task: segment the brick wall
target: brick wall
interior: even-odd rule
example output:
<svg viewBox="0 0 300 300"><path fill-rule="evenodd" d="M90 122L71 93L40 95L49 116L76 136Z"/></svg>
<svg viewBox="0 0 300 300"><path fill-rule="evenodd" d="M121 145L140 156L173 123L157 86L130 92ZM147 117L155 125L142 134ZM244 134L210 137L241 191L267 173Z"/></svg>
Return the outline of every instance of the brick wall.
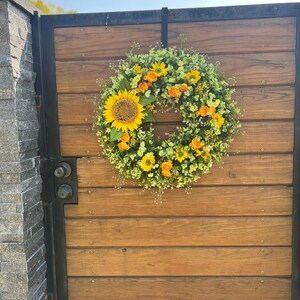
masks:
<svg viewBox="0 0 300 300"><path fill-rule="evenodd" d="M34 83L33 62L31 44L31 36L30 13L21 8L16 1L0 0L0 147L0 299L4 300L41 299L46 299L46 271L43 220L43 211L40 197L41 187L41 181L39 169L38 144L38 124L34 96Z"/></svg>

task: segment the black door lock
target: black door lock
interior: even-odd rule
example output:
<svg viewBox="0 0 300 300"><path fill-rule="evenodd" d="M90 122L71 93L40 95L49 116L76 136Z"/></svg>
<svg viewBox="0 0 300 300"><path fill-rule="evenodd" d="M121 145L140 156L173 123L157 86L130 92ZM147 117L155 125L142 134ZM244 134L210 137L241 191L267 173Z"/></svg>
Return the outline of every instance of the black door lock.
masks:
<svg viewBox="0 0 300 300"><path fill-rule="evenodd" d="M57 194L58 198L63 199L68 199L72 197L73 195L73 191L72 187L68 184L62 184L58 187L57 192Z"/></svg>
<svg viewBox="0 0 300 300"><path fill-rule="evenodd" d="M64 178L69 177L72 171L71 165L65 162L62 162L58 164L54 171L54 173L55 177L60 178Z"/></svg>

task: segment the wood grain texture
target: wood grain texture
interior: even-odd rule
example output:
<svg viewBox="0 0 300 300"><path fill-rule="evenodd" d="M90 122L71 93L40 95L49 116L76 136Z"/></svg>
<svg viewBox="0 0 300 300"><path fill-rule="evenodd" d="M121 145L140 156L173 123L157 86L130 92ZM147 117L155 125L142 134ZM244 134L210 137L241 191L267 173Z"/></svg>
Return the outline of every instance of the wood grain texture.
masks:
<svg viewBox="0 0 300 300"><path fill-rule="evenodd" d="M185 189L167 190L164 194L162 202L158 205L153 194L149 192L144 192L140 189L123 188L120 190L110 188L102 189L79 189L78 194L79 200L77 205L65 205L65 218L82 218L105 217L113 216L118 217L130 216L134 217L149 216L237 216L286 216L292 214L292 197L293 189L288 187L254 187L194 187L190 193L186 193Z"/></svg>
<svg viewBox="0 0 300 300"><path fill-rule="evenodd" d="M98 300L116 299L121 300L153 299L200 300L251 300L255 299L274 300L286 300L291 298L291 280L282 278L255 277L237 278L212 278L205 277L201 278L121 278L68 278L68 291L70 299L77 300L93 299Z"/></svg>
<svg viewBox="0 0 300 300"><path fill-rule="evenodd" d="M293 87L267 87L265 88L237 88L233 98L237 103L237 105L241 110L242 114L240 117L241 120L259 120L294 119L294 100L295 96ZM93 123L95 116L95 104L99 96L98 94L60 94L58 97L58 103L59 125L89 125ZM180 121L180 116L172 111L162 113L156 113L155 118L157 122L173 122Z"/></svg>
<svg viewBox="0 0 300 300"><path fill-rule="evenodd" d="M279 53L239 54L210 56L210 62L220 62L220 69L229 77L234 77L236 81L236 86L251 86L282 85L292 85L295 81L295 52L281 52ZM109 64L113 61L90 61L86 62L81 61L77 62L56 62L57 90L58 93L96 93L100 91L100 86L95 82L99 78L104 81L109 79L109 76L113 75L113 71L109 68Z"/></svg>
<svg viewBox="0 0 300 300"><path fill-rule="evenodd" d="M203 53L228 53L282 51L295 49L295 18L271 18L269 19L235 20L207 22L173 23L169 24L169 46L175 45L180 46L179 34L184 34L186 41L183 46L189 48L191 47ZM55 29L55 51L57 60L82 60L124 57L125 52L129 52L133 43L137 42L141 45L140 52L146 52L149 46L160 42L160 37L161 33L159 24L150 24L148 25L139 25L107 26L80 27L70 28L59 28Z"/></svg>
<svg viewBox="0 0 300 300"><path fill-rule="evenodd" d="M217 165L213 167L209 173L204 175L199 181L194 184L195 186L212 185L266 185L271 184L288 185L292 184L293 155L288 154L276 155L240 155L227 157L223 159L224 165L222 169ZM77 165L78 181L79 187L110 187L119 186L120 184L108 160L97 158L84 159L77 159ZM131 186L130 182L123 185L126 186Z"/></svg>
<svg viewBox="0 0 300 300"><path fill-rule="evenodd" d="M292 121L287 121L269 122L243 122L242 125L241 134L237 134L233 142L228 151L230 152L251 153L258 153L262 152L271 153L285 153L293 151L294 126ZM60 129L61 152L62 156L74 156L78 157L91 156L97 156L101 151L96 134L96 131L90 126L62 126ZM177 131L177 127L181 125L177 123L174 124L156 123L154 127L155 129L154 133L156 137L160 137L162 141L169 137L165 134L170 134Z"/></svg>
<svg viewBox="0 0 300 300"><path fill-rule="evenodd" d="M56 60L74 60L97 59L118 58L125 57L126 52L130 52L134 42L139 43L141 47L134 53L142 53L147 51L150 45L154 45L161 42L161 28L160 24L142 24L137 25L105 26L76 27L70 28L57 28L54 35L55 41L55 48Z"/></svg>
<svg viewBox="0 0 300 300"><path fill-rule="evenodd" d="M245 247L231 248L232 247L200 248L195 247L189 248L177 248L172 247L168 248L114 248L92 249L67 249L67 272L68 276L169 276L272 276L291 276L291 247L273 247L259 248L253 247L249 248Z"/></svg>
<svg viewBox="0 0 300 300"><path fill-rule="evenodd" d="M291 217L266 217L262 218L258 217L211 217L207 218L203 217L197 218L127 218L83 219L65 219L66 231L66 243L67 247L106 247L115 246L119 247L126 246L223 246L290 246L291 242L292 222Z"/></svg>
<svg viewBox="0 0 300 300"><path fill-rule="evenodd" d="M180 34L184 34L184 42L183 46L189 48L191 47L201 53L243 53L276 51L295 50L295 18L270 18L268 19L238 20L234 20L211 22L199 22L173 23L169 24L168 44L171 46L181 46Z"/></svg>

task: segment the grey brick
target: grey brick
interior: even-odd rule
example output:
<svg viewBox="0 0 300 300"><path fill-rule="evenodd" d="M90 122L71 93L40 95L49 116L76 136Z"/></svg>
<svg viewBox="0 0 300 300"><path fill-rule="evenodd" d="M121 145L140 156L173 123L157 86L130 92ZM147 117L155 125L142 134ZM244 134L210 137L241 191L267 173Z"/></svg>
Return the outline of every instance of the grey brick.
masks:
<svg viewBox="0 0 300 300"><path fill-rule="evenodd" d="M38 136L39 126L35 104L34 81L36 75L33 71L32 40L30 20L29 16L8 0L0 0L0 24L1 28L0 35L0 300L46 299L46 273L43 216L43 212L40 194L41 190L40 163L38 156Z"/></svg>

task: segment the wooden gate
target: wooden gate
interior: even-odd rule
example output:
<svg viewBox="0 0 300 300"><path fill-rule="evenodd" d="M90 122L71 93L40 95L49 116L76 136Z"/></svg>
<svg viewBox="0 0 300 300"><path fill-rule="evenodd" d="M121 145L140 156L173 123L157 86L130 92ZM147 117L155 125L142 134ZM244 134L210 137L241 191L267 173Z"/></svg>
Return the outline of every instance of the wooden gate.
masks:
<svg viewBox="0 0 300 300"><path fill-rule="evenodd" d="M300 112L299 97L300 77L299 40L296 34L299 24L299 4L214 8L110 13L33 17L36 66L37 74L37 101L41 97L40 110L42 171L44 183L43 195L47 228L49 293L56 299L156 299L247 300L262 299L277 300L300 299L299 274L300 233L299 228L300 133L299 128ZM215 167L193 186L191 195L182 190L174 190L166 193L162 204L157 205L152 195L126 184L120 190L114 173L108 162L98 156L100 150L93 130L94 104L99 92L98 78L107 79L112 74L108 66L111 62L124 57L134 41L140 44L139 52L146 52L149 46L161 42L166 46L180 46L184 34L184 47L192 47L200 52L209 54L210 61L220 61L222 71L236 79L235 98L243 112L241 119L243 134L236 137L230 151L240 153L224 159L224 168ZM166 118L157 117L157 133L170 132L178 120L171 114ZM72 174L66 178L56 177L52 174L63 161L72 166ZM60 199L57 194L62 185L70 185L74 192L67 200Z"/></svg>

